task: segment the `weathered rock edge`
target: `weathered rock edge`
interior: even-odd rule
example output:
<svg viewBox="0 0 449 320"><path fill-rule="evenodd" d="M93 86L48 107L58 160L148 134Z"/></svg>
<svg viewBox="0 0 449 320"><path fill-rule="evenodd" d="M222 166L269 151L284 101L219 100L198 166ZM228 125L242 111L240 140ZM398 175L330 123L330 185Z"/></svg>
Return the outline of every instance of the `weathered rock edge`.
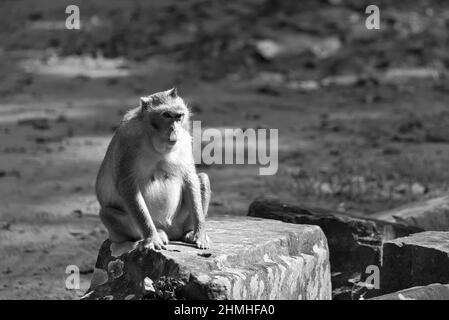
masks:
<svg viewBox="0 0 449 320"><path fill-rule="evenodd" d="M426 200L409 204L390 210L374 214L373 216L377 219L392 222L401 222L421 228L427 231L449 231L449 195Z"/></svg>
<svg viewBox="0 0 449 320"><path fill-rule="evenodd" d="M91 285L83 299L141 299L148 294L148 283L156 292L167 289L159 288L161 278L166 282L176 282L177 286L168 296L177 299L309 299L331 299L331 291L329 255L326 237L318 226L297 225L255 218L226 216L208 219L208 231L213 247L209 250L200 250L182 243L169 244L166 250L141 253L136 247L136 243L128 243L118 246L107 240L102 244L98 257ZM166 292L158 297L166 296Z"/></svg>
<svg viewBox="0 0 449 320"><path fill-rule="evenodd" d="M358 283L363 284L366 268L371 265L380 267L382 263L382 242L423 231L417 227L399 223L378 220L353 216L329 210L312 208L284 203L276 199L259 199L250 204L248 216L279 220L290 223L316 225L321 227L327 238L330 252L330 258L332 273L333 299L357 299L362 294L368 293L366 297L378 294L375 290L365 290L362 286L354 285Z"/></svg>
<svg viewBox="0 0 449 320"><path fill-rule="evenodd" d="M435 283L449 284L449 232L433 231L427 231L385 242L383 246L383 265L382 265L380 286L382 294L389 293L416 286L423 286Z"/></svg>
<svg viewBox="0 0 449 320"><path fill-rule="evenodd" d="M419 286L406 289L396 292L380 296L370 299L371 300L449 300L449 285L438 284L437 283L424 286Z"/></svg>

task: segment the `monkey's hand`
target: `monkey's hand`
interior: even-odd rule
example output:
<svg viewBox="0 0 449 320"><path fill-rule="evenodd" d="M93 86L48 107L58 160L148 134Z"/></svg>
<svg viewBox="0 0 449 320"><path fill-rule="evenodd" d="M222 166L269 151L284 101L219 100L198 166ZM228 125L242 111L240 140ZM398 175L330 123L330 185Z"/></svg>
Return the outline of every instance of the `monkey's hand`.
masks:
<svg viewBox="0 0 449 320"><path fill-rule="evenodd" d="M206 231L198 231L196 232L192 230L185 234L184 241L190 243L195 244L197 248L202 249L208 249L210 246L210 241Z"/></svg>
<svg viewBox="0 0 449 320"><path fill-rule="evenodd" d="M153 235L140 241L139 245L139 249L143 251L150 250L148 249L157 250L166 249L165 245L157 232L156 231Z"/></svg>

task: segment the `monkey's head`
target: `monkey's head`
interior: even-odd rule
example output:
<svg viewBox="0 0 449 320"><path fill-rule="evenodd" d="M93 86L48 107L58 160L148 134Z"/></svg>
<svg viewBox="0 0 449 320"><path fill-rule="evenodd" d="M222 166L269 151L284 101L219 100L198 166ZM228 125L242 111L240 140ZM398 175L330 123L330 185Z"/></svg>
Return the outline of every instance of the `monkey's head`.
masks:
<svg viewBox="0 0 449 320"><path fill-rule="evenodd" d="M140 98L141 112L152 143L157 152L164 153L171 151L180 139L185 137L188 132L189 120L189 111L182 98L178 96L176 87L169 90L153 94L149 96Z"/></svg>

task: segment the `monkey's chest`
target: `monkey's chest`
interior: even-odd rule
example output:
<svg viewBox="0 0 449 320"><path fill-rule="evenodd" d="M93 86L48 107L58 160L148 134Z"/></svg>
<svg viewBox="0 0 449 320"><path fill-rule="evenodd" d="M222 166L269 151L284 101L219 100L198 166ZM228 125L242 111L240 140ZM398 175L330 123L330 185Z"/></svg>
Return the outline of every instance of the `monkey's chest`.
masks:
<svg viewBox="0 0 449 320"><path fill-rule="evenodd" d="M181 178L177 177L169 177L165 175L150 178L143 188L142 193L143 196L148 209L156 226L164 226L169 227L182 206L182 198L183 182Z"/></svg>

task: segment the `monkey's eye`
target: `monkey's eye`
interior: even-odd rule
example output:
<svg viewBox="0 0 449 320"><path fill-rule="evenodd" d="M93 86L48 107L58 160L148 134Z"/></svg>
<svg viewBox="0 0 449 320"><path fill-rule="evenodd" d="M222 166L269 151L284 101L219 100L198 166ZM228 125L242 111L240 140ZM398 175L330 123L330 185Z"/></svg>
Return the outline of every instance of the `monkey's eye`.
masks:
<svg viewBox="0 0 449 320"><path fill-rule="evenodd" d="M172 118L172 115L168 112L163 112L161 115L162 117L168 119Z"/></svg>
<svg viewBox="0 0 449 320"><path fill-rule="evenodd" d="M176 114L174 117L176 121L182 121L184 117L184 114Z"/></svg>

